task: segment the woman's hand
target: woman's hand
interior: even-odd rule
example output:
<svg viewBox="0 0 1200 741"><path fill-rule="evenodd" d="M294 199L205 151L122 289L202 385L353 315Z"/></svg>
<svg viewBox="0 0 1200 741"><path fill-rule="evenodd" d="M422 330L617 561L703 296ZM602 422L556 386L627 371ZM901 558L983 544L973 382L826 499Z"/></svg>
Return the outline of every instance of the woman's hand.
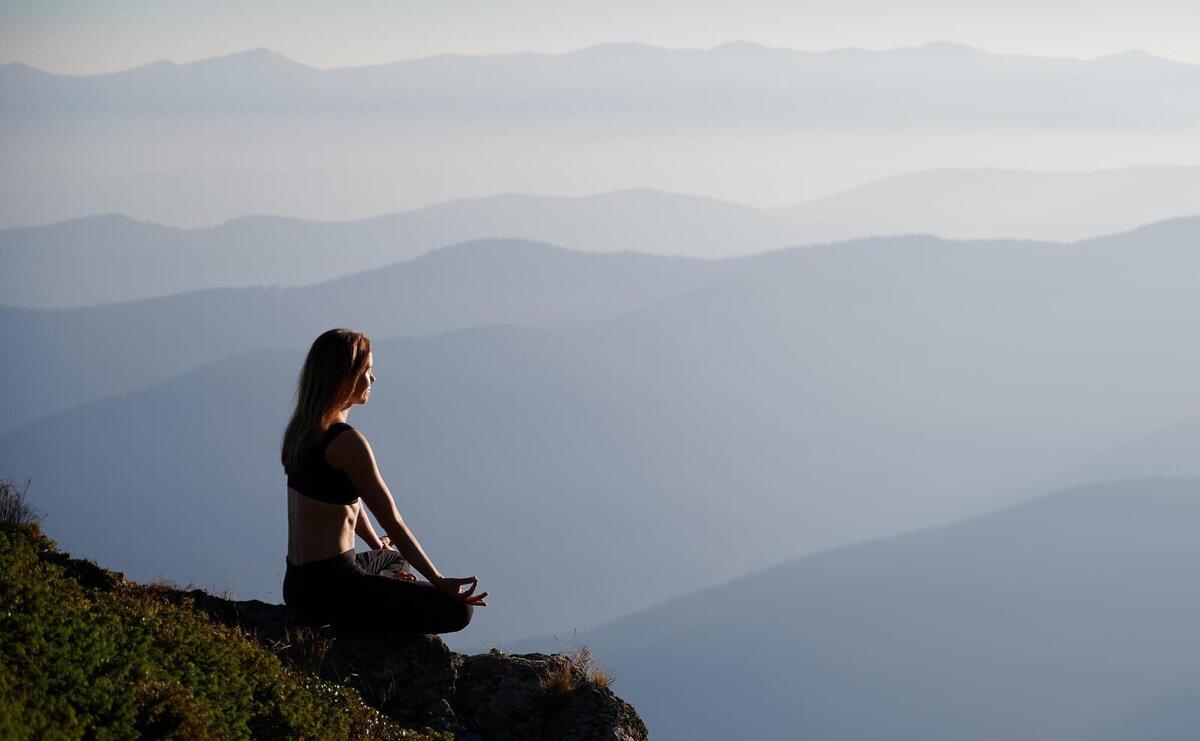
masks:
<svg viewBox="0 0 1200 741"><path fill-rule="evenodd" d="M433 585L439 589L452 595L474 606L487 606L485 600L488 594L486 591L475 596L474 592L479 583L477 577L457 578L440 577ZM462 586L468 586L467 591L462 591Z"/></svg>
<svg viewBox="0 0 1200 741"><path fill-rule="evenodd" d="M401 561L397 564L393 564L380 572L380 575L402 581L414 582L418 580L415 575L408 571L408 563Z"/></svg>

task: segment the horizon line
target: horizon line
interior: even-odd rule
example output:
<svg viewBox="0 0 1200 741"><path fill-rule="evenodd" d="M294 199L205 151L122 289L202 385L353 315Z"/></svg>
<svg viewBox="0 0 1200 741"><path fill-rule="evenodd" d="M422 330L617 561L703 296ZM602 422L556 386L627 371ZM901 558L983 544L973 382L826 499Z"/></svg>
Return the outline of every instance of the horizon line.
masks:
<svg viewBox="0 0 1200 741"><path fill-rule="evenodd" d="M640 48L666 52L698 52L711 53L735 47L751 48L759 51L803 55L862 54L884 54L943 49L989 56L1089 63L1125 56L1140 56L1163 62L1194 67L1200 64L1153 53L1140 48L1128 48L1093 57L1057 56L996 51L944 39L933 39L922 44L879 48L849 46L815 49L775 46L744 39L734 39L709 47L687 46L669 46L634 40L603 42L565 51L553 52L530 50L476 54L451 52L401 58L383 62L322 67L311 65L268 47L255 47L182 61L163 58L106 71L81 73L50 71L19 59L0 63L0 67L21 66L51 76L81 78L105 77L162 65L181 67L254 55L269 55L301 67L318 72L339 70L370 69L440 59L485 59L523 56L546 57L562 57L616 47Z"/></svg>

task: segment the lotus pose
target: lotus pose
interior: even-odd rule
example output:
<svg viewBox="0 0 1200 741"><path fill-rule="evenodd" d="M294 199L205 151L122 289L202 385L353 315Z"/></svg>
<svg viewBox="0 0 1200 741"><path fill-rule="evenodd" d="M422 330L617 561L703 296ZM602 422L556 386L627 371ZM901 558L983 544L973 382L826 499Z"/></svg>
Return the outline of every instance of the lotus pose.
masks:
<svg viewBox="0 0 1200 741"><path fill-rule="evenodd" d="M478 579L442 577L399 514L365 437L345 421L352 405L367 403L375 380L369 339L361 333L335 328L320 335L311 346L299 379L296 407L283 438L281 456L288 483L288 554L282 594L286 603L334 623L378 626L416 633L445 633L461 630L471 621L474 606L486 606L486 592L475 594ZM361 507L364 501L388 535L379 538ZM355 556L355 534L372 549ZM418 581L408 570L409 564L429 581Z"/></svg>

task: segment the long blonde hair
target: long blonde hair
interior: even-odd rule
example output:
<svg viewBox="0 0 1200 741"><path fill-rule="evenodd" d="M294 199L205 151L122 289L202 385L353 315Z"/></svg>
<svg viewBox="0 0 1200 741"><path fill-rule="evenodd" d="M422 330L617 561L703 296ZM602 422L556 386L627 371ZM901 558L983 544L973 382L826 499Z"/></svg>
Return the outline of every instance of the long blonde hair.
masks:
<svg viewBox="0 0 1200 741"><path fill-rule="evenodd" d="M281 450L281 461L286 472L295 471L306 451L319 440L322 434L331 425L336 414L350 401L356 381L363 369L371 349L370 340L362 333L342 328L327 330L315 339L309 351L298 380L296 396L296 407L283 435Z"/></svg>

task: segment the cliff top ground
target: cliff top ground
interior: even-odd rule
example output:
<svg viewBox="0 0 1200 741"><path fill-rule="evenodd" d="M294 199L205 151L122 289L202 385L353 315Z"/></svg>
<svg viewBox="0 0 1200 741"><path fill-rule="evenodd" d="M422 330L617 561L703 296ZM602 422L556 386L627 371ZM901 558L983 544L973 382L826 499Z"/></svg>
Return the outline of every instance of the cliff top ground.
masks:
<svg viewBox="0 0 1200 741"><path fill-rule="evenodd" d="M437 636L405 636L376 631L336 630L310 621L280 605L233 601L198 590L184 590L163 584L144 585L63 552L43 533L18 488L0 481L0 650L0 738L78 738L449 739L645 739L648 733L633 708L612 693L608 679L582 649L571 655L506 655L497 651L471 657L451 652Z"/></svg>

